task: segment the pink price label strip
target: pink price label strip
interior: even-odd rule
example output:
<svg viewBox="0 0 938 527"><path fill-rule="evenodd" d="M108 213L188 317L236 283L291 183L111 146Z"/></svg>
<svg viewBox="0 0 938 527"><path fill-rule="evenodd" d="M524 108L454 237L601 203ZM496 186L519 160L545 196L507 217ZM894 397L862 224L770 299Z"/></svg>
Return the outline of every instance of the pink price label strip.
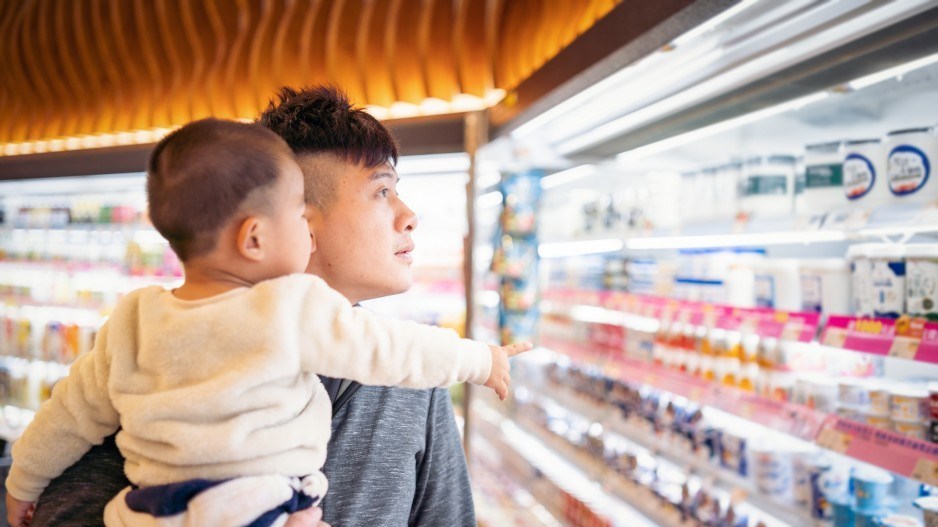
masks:
<svg viewBox="0 0 938 527"><path fill-rule="evenodd" d="M938 485L938 444L918 440L875 427L834 416L830 416L823 424L815 440L819 446L880 467L904 476L918 480L930 485Z"/></svg>

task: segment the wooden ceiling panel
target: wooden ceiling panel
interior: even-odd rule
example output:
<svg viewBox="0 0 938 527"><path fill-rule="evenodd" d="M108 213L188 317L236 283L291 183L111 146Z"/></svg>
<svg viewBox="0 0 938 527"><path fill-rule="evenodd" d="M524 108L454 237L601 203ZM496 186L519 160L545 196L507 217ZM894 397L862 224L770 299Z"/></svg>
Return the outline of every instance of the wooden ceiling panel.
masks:
<svg viewBox="0 0 938 527"><path fill-rule="evenodd" d="M0 0L0 143L0 156L150 142L167 130L194 119L210 116L251 119L263 109L278 87L330 83L338 85L381 118L400 116L395 109L421 113L456 112L492 104L493 98L517 86L621 0L582 0L566 2L531 0L177 0Z"/></svg>

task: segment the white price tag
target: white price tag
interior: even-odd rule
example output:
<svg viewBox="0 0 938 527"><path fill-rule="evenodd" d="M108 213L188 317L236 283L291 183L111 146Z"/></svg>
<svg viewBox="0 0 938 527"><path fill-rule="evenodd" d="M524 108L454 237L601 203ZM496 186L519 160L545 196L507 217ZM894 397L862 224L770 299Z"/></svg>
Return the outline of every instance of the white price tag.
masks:
<svg viewBox="0 0 938 527"><path fill-rule="evenodd" d="M938 463L928 459L919 459L916 464L911 477L932 486L938 485Z"/></svg>
<svg viewBox="0 0 938 527"><path fill-rule="evenodd" d="M846 453L852 439L849 435L843 433L837 430L832 426L826 426L821 431L817 439L817 444L823 448L842 454Z"/></svg>
<svg viewBox="0 0 938 527"><path fill-rule="evenodd" d="M784 326L779 340L790 341L799 341L801 337L803 326L800 324L793 323L789 323Z"/></svg>
<svg viewBox="0 0 938 527"><path fill-rule="evenodd" d="M889 352L889 356L911 360L915 357L921 340L908 337L897 336L894 339Z"/></svg>
<svg viewBox="0 0 938 527"><path fill-rule="evenodd" d="M845 329L828 327L825 332L823 342L824 345L837 348L843 348L847 334Z"/></svg>

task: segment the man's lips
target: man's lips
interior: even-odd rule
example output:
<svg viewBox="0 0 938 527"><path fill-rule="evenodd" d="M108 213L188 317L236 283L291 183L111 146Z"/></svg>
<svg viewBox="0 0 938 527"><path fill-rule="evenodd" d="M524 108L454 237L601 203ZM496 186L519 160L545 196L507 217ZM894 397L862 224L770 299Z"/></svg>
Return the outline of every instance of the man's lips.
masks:
<svg viewBox="0 0 938 527"><path fill-rule="evenodd" d="M412 262L412 252L415 247L413 243L411 243L399 249L395 254L395 256L405 259Z"/></svg>

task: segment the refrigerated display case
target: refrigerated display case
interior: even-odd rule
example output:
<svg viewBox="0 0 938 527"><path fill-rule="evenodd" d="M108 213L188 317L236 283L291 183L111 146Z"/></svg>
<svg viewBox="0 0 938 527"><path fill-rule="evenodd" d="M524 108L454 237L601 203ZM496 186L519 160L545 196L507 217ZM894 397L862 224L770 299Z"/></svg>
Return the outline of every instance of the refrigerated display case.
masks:
<svg viewBox="0 0 938 527"><path fill-rule="evenodd" d="M938 187L929 187L938 150L938 10L936 2L748 2L740 2L655 52L594 84L550 111L509 129L479 152L479 162L493 172L537 168L545 171L539 226L540 286L537 350L515 361L513 404L476 403L480 418L496 424L485 435L523 433L571 466L569 474L586 473L595 493L625 502L658 525L921 525L922 510L938 473L938 415L930 401L938 398L938 327L931 321L938 229ZM580 503L610 525L629 524L585 497ZM566 525L590 524L573 517L562 517ZM486 239L476 237L477 250L485 256ZM557 486L576 477L560 473Z"/></svg>

